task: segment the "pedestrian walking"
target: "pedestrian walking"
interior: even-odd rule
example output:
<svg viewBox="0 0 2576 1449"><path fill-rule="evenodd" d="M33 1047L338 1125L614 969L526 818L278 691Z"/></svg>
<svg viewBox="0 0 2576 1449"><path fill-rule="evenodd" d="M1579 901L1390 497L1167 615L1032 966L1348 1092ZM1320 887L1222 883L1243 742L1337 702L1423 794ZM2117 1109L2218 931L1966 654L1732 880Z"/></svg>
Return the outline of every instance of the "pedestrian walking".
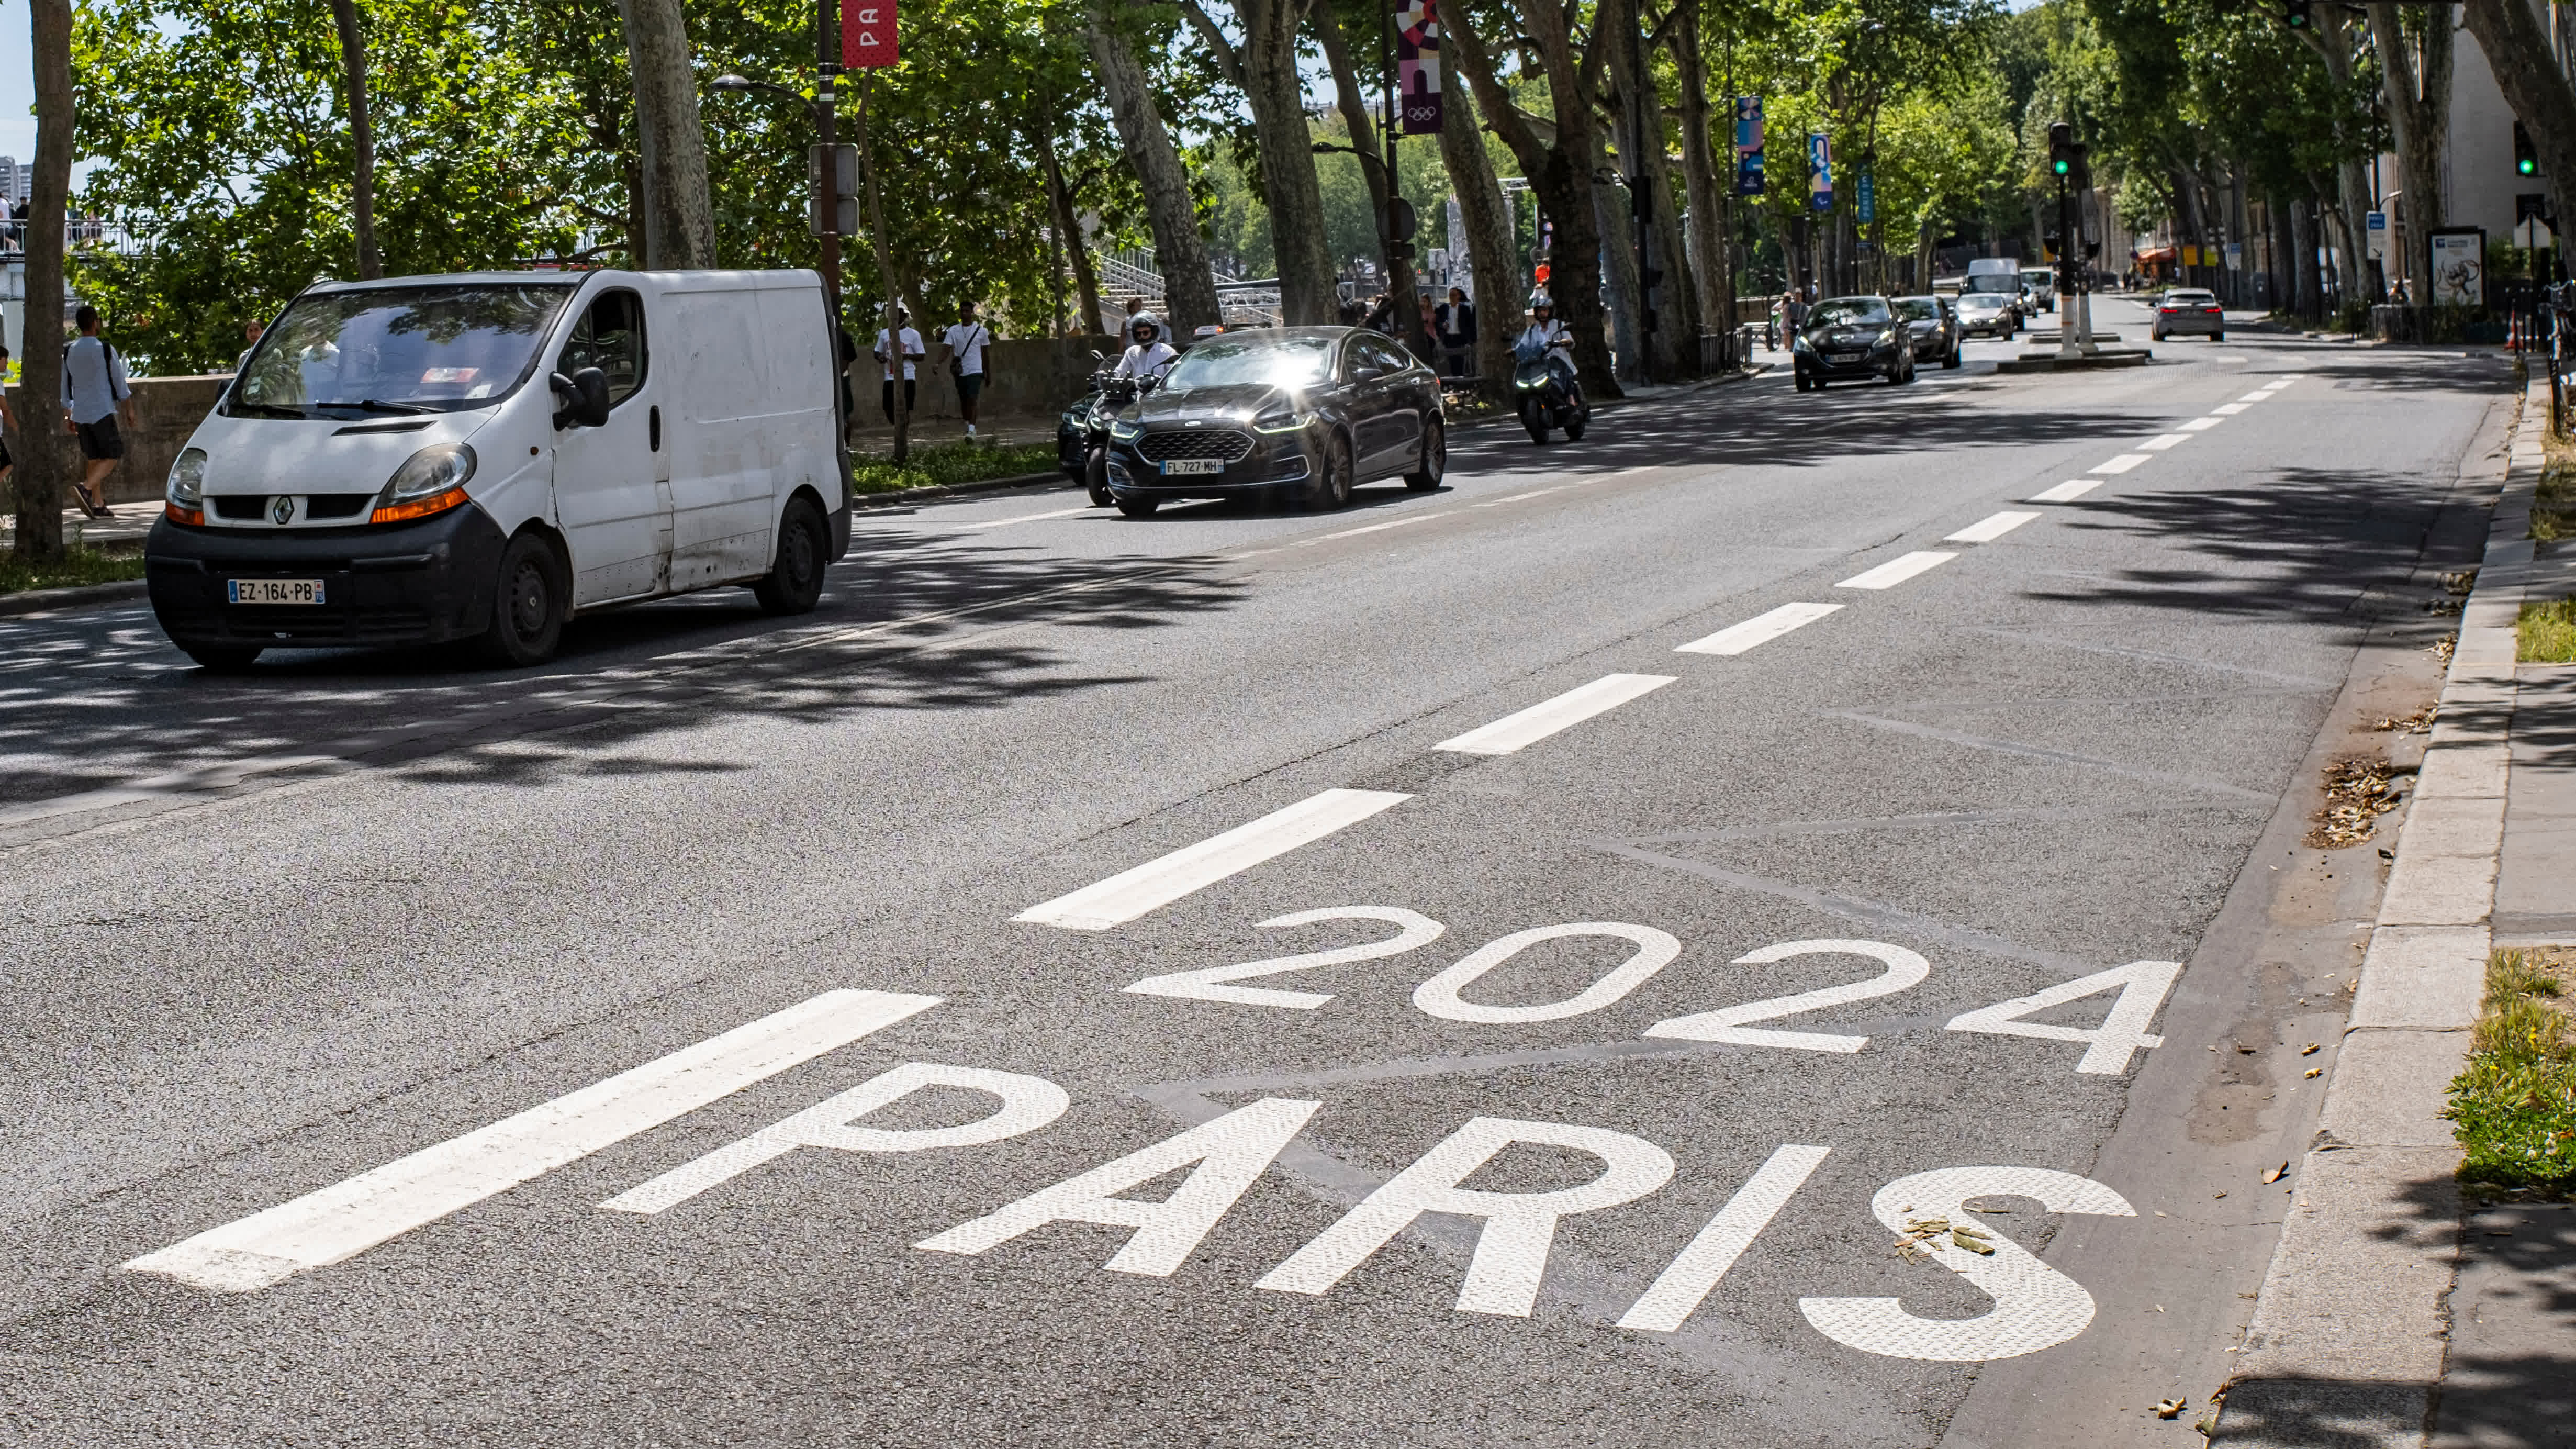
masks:
<svg viewBox="0 0 2576 1449"><path fill-rule="evenodd" d="M243 331L246 345L237 358L236 367L236 374L245 369L249 358L264 334L264 325L255 318L245 323Z"/></svg>
<svg viewBox="0 0 2576 1449"><path fill-rule="evenodd" d="M960 303L958 322L947 329L943 341L949 352L948 367L956 388L967 438L977 437L978 400L986 381L986 347L992 340L989 330L976 318L976 304L970 300Z"/></svg>
<svg viewBox="0 0 2576 1449"><path fill-rule="evenodd" d="M1443 360L1443 372L1452 377L1468 376L1477 337L1476 311L1461 287L1448 288L1448 300L1435 311L1436 335Z"/></svg>
<svg viewBox="0 0 2576 1449"><path fill-rule="evenodd" d="M899 304L889 308L892 336L887 328L879 331L872 354L886 365L882 387L882 409L889 425L894 422L896 365L894 353L899 351L906 416L914 412L917 393L916 363L927 354L921 334L908 325L908 312Z"/></svg>
<svg viewBox="0 0 2576 1449"><path fill-rule="evenodd" d="M1394 304L1391 295L1382 292L1373 299L1363 325L1371 329L1392 336L1394 331Z"/></svg>
<svg viewBox="0 0 2576 1449"><path fill-rule="evenodd" d="M74 486L82 507L92 517L110 516L103 502L103 483L124 455L126 445L118 424L121 415L127 428L136 426L131 389L124 361L100 335L100 317L94 307L84 303L74 314L80 335L65 348L61 402L66 410L66 430L77 435L85 462L85 477Z"/></svg>

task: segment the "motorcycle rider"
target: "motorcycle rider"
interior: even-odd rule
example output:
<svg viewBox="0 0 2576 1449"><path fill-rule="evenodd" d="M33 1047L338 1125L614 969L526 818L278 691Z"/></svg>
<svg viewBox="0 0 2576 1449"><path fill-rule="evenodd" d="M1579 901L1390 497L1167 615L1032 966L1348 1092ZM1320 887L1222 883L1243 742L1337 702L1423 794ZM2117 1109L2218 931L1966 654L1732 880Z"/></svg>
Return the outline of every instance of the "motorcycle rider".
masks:
<svg viewBox="0 0 2576 1449"><path fill-rule="evenodd" d="M1533 293L1529 301L1530 323L1515 341L1514 352L1543 351L1550 369L1561 381L1571 396L1576 390L1576 374L1572 358L1570 330L1554 317L1552 299L1543 291Z"/></svg>
<svg viewBox="0 0 2576 1449"><path fill-rule="evenodd" d="M1148 376L1161 377L1179 354L1165 339L1164 329L1157 316L1149 311L1140 311L1129 319L1128 333L1131 343L1112 370L1112 376L1143 378Z"/></svg>

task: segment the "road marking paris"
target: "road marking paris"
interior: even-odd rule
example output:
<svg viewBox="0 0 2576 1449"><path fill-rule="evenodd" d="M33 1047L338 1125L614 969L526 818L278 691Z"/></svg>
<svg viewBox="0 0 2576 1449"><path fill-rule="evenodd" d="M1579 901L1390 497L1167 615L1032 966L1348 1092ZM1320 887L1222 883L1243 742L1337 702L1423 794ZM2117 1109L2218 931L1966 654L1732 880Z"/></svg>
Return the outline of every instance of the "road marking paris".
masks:
<svg viewBox="0 0 2576 1449"><path fill-rule="evenodd" d="M2121 454L2098 465L2087 471L2095 474L2112 475L2122 474L2150 460L2150 454L2133 452Z"/></svg>
<svg viewBox="0 0 2576 1449"><path fill-rule="evenodd" d="M2177 425L2180 432L2202 432L2219 426L2225 419L2217 416L2205 416L2185 421Z"/></svg>
<svg viewBox="0 0 2576 1449"><path fill-rule="evenodd" d="M1884 590L1911 579L1956 557L1956 553L1933 551L1914 551L1837 583L1834 587L1864 590Z"/></svg>
<svg viewBox="0 0 2576 1449"><path fill-rule="evenodd" d="M1797 602L1784 605L1678 647L1675 651L1724 656L1739 655L1840 610L1846 606L1838 603Z"/></svg>
<svg viewBox="0 0 2576 1449"><path fill-rule="evenodd" d="M2158 435L2140 442L2135 445L2140 451L2149 452L2164 451L2189 440L2189 433L2175 432Z"/></svg>
<svg viewBox="0 0 2576 1449"><path fill-rule="evenodd" d="M1465 754L1502 755L1514 752L1676 681L1675 677L1622 673L1612 674L1433 746L1438 750Z"/></svg>
<svg viewBox="0 0 2576 1449"><path fill-rule="evenodd" d="M2102 480L2098 478L2086 478L2065 481L2034 495L2031 501L2052 503L2073 501L2100 486Z"/></svg>
<svg viewBox="0 0 2576 1449"><path fill-rule="evenodd" d="M2042 515L2036 512L2007 510L1997 512L1982 520L1947 536L1944 541L1966 543L1983 543L1993 541Z"/></svg>
<svg viewBox="0 0 2576 1449"><path fill-rule="evenodd" d="M335 1185L203 1233L124 1264L127 1270L160 1275L214 1291L243 1292L261 1290L302 1272L346 1259L933 1007L941 997L838 989Z"/></svg>
<svg viewBox="0 0 2576 1449"><path fill-rule="evenodd" d="M1401 792L1329 789L1291 806L1019 913L1017 921L1094 931L1111 929L1215 883L1375 815L1411 797Z"/></svg>

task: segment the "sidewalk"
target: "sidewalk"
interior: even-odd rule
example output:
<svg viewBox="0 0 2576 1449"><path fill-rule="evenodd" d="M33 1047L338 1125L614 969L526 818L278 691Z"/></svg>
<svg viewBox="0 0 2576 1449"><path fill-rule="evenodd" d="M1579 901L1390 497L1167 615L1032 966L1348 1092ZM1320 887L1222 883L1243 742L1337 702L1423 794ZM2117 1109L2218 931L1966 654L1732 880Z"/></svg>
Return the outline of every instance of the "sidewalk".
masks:
<svg viewBox="0 0 2576 1449"><path fill-rule="evenodd" d="M2528 393L2484 553L2332 1071L2317 1135L2290 1179L2298 1184L2212 1443L2266 1449L2487 1449L2505 1446L2576 1446L2576 1206L2513 1199L2499 1204L2464 1203L2454 1177L2462 1158L2443 1110L2449 1082L2464 1066L2492 946L2576 944L2576 666L2516 664L2515 622L2522 600L2576 595L2576 549L2538 556L2526 530L2540 469L2545 379Z"/></svg>
<svg viewBox="0 0 2576 1449"><path fill-rule="evenodd" d="M93 519L69 507L64 510L62 528L67 545L99 547L139 545L164 509L158 500L110 504L111 519ZM0 512L0 549L7 549L15 540L15 517L13 512Z"/></svg>

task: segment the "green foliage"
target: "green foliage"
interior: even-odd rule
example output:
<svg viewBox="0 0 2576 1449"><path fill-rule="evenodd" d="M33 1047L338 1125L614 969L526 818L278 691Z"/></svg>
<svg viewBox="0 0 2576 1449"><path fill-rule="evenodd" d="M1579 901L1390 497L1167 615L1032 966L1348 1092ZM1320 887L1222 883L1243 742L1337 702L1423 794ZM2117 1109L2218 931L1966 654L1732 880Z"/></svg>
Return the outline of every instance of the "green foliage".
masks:
<svg viewBox="0 0 2576 1449"><path fill-rule="evenodd" d="M2576 599L2524 602L2518 616L2518 660L2525 662L2556 663L2576 663Z"/></svg>
<svg viewBox="0 0 2576 1449"><path fill-rule="evenodd" d="M144 571L140 549L112 552L73 545L61 557L34 563L21 558L14 551L0 554L0 595L36 589L81 586L140 579ZM68 524L66 532L75 532L78 524Z"/></svg>
<svg viewBox="0 0 2576 1449"><path fill-rule="evenodd" d="M904 463L881 460L853 460L854 491L867 494L1052 472L1059 462L1053 443L1001 446L962 442L911 448Z"/></svg>
<svg viewBox="0 0 2576 1449"><path fill-rule="evenodd" d="M2576 1051L2566 1007L2567 977L2576 967L2576 952L2504 950L2490 954L2484 1007L2474 1028L2468 1068L2451 1083L2448 1116L2466 1156L2459 1175L2469 1181L2563 1191L2576 1186Z"/></svg>

